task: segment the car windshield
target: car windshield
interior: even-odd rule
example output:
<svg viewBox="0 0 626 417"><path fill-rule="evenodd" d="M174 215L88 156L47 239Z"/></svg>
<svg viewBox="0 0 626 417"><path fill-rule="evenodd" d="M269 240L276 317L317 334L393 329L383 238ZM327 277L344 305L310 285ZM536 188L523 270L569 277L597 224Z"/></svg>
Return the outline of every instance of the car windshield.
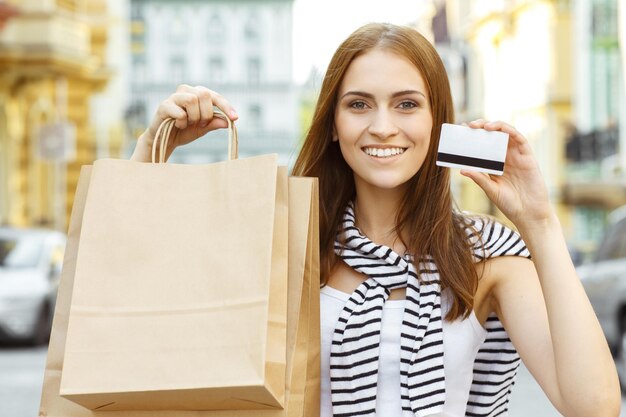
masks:
<svg viewBox="0 0 626 417"><path fill-rule="evenodd" d="M38 263L42 253L43 243L41 239L31 236L26 237L12 238L0 237L0 267L7 268L28 268L35 267Z"/></svg>

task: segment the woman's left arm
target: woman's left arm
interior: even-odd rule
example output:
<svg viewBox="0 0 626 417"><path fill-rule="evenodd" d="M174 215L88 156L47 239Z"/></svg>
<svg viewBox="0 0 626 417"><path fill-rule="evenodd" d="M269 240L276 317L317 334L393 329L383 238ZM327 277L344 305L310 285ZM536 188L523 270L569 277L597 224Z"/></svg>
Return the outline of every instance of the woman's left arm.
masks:
<svg viewBox="0 0 626 417"><path fill-rule="evenodd" d="M495 176L469 171L460 172L479 185L494 203L517 227L531 254L534 266L524 259L494 262L495 282L492 292L495 307L522 358L553 403L565 416L618 416L620 412L621 396L615 365L601 328L570 258L558 219L549 201L546 187L528 141L515 129L506 123L478 120L470 123L469 127L500 131L510 134L504 176ZM512 270L511 265L503 266L512 262L520 267ZM530 276L516 277L522 273Z"/></svg>

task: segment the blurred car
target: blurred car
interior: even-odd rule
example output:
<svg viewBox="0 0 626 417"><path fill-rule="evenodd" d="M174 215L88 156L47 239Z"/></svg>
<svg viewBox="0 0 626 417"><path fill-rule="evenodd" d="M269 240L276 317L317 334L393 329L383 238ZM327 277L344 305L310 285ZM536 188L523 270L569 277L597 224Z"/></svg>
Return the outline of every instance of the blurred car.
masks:
<svg viewBox="0 0 626 417"><path fill-rule="evenodd" d="M50 332L66 241L66 237L63 233L41 229L21 229L0 227L0 341L23 342L34 344L42 344L48 341Z"/></svg>
<svg viewBox="0 0 626 417"><path fill-rule="evenodd" d="M601 325L616 362L623 391L626 392L626 205L612 213L609 217L609 225L592 262L579 266L577 271Z"/></svg>
<svg viewBox="0 0 626 417"><path fill-rule="evenodd" d="M571 259L574 265L577 266L581 265L584 261L584 255L582 251L577 247L569 243L566 245Z"/></svg>

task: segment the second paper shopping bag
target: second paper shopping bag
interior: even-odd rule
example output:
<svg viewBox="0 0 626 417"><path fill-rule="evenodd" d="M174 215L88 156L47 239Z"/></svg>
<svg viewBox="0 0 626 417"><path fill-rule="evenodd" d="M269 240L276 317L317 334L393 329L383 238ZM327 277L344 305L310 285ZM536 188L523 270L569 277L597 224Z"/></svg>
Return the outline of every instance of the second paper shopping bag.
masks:
<svg viewBox="0 0 626 417"><path fill-rule="evenodd" d="M275 155L268 155L207 165L146 164L117 160L99 160L94 164L84 210L80 243L78 249L60 388L60 395L93 410L194 410L283 408L285 392L287 285L287 227L288 211L286 170L278 169Z"/></svg>

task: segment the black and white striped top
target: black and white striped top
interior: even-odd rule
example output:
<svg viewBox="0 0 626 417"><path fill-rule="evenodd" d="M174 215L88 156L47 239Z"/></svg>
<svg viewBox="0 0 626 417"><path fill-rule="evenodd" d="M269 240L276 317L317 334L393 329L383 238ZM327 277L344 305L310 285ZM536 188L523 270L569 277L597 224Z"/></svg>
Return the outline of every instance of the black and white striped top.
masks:
<svg viewBox="0 0 626 417"><path fill-rule="evenodd" d="M403 417L431 415L441 411L445 400L445 378L443 362L443 341L441 303L441 290L437 268L430 256L417 261L419 272L411 255L400 256L384 245L376 245L355 228L353 207L351 203L346 209L341 230L335 243L335 251L349 266L369 277L352 294L342 310L333 335L330 358L331 398L334 416L375 416L382 308L392 289L406 287L406 305L402 324L400 357L401 398ZM473 380L467 407L467 416L497 416L506 414L509 396L520 359L496 316L492 314L486 325L488 334L475 359ZM497 222L467 217L468 237L474 245L475 260L504 255L529 256L527 249L518 234Z"/></svg>
<svg viewBox="0 0 626 417"><path fill-rule="evenodd" d="M473 379L465 415L471 417L487 417L506 416L508 412L508 405L510 396L521 360L502 324L494 312L488 317L485 327L488 333L476 356L473 369ZM501 256L519 256L531 259L530 253L519 234L497 221L474 218L468 220L470 226L478 232L484 243L484 254L477 237L473 240L475 261Z"/></svg>

